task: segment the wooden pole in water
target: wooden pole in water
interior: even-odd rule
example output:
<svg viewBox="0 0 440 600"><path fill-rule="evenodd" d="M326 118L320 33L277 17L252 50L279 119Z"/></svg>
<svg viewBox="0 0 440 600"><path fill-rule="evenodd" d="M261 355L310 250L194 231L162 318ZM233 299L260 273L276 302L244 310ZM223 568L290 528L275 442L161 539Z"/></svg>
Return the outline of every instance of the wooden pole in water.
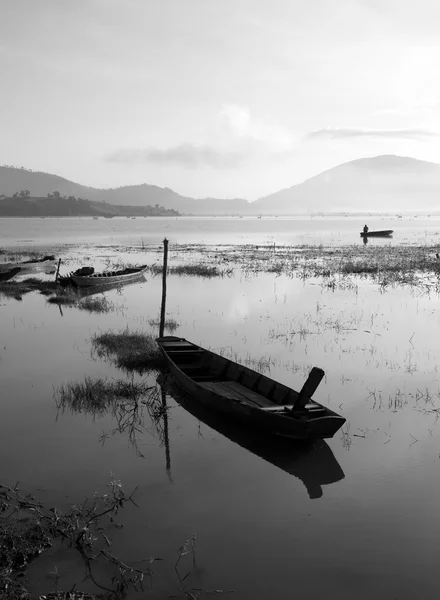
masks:
<svg viewBox="0 0 440 600"><path fill-rule="evenodd" d="M61 258L59 258L57 267L55 279L55 283L57 283L58 279L60 266L61 262Z"/></svg>
<svg viewBox="0 0 440 600"><path fill-rule="evenodd" d="M171 465L170 446L169 437L168 422L168 418L166 398L166 390L163 384L160 385L161 393L162 405L164 409L163 419L163 423L164 429L163 428L164 440L165 451L166 463L166 471L171 481L172 481L171 472Z"/></svg>
<svg viewBox="0 0 440 600"><path fill-rule="evenodd" d="M168 241L166 238L163 240L164 248L163 269L162 284L162 292L161 313L160 322L159 337L163 337L164 333L165 321L166 299L166 282L167 272L168 250Z"/></svg>

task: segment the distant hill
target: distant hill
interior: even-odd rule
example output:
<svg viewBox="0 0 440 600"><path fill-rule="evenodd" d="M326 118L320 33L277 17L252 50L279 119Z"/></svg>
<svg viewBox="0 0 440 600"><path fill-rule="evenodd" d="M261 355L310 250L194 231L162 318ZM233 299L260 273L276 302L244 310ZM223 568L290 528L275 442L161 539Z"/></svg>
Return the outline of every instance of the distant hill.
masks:
<svg viewBox="0 0 440 600"><path fill-rule="evenodd" d="M207 215L220 215L229 214L254 215L267 214L280 215L343 212L403 212L440 211L440 165L415 159L391 155L384 155L375 157L358 159L332 168L289 188L271 194L251 203L239 198L230 200L213 198L197 199L182 196L170 189L147 184L133 185L110 189L100 189L80 185L54 175L11 167L0 167L0 193L9 196L21 190L29 190L33 197L43 197L57 190L62 195L78 197L106 205L99 210L110 210L109 206L117 206L119 211L124 207L142 207L159 205L166 209L173 209L182 214Z"/></svg>
<svg viewBox="0 0 440 600"><path fill-rule="evenodd" d="M99 202L94 202L84 199L71 196L67 198L58 196L44 197L21 196L5 197L0 196L0 217L57 217L100 216L104 217L123 216L180 216L180 213L172 209L166 209L158 205L154 206L135 207L110 205Z"/></svg>
<svg viewBox="0 0 440 600"><path fill-rule="evenodd" d="M249 206L248 201L241 199L230 200L209 198L197 199L182 196L170 189L146 184L134 185L108 189L102 189L84 186L55 175L27 170L23 168L3 166L0 170L0 195L10 196L21 190L29 190L33 197L42 197L57 190L62 195L73 196L95 201L121 206L153 206L157 204L168 209L174 209L181 213L191 214L231 214L246 211Z"/></svg>
<svg viewBox="0 0 440 600"><path fill-rule="evenodd" d="M255 209L259 209L262 214L294 214L312 212L377 212L432 211L440 209L440 165L415 159L390 155L384 155L371 158L358 159L332 168L301 183L262 198L253 203Z"/></svg>

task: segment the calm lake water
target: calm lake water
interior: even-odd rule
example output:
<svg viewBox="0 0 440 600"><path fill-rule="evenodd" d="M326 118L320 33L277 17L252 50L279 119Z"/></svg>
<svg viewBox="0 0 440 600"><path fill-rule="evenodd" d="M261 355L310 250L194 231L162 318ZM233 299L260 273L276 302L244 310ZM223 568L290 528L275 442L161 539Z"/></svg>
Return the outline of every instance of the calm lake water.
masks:
<svg viewBox="0 0 440 600"><path fill-rule="evenodd" d="M308 448L262 439L260 435L229 427L205 414L206 424L180 405L177 393L168 389L169 418L156 429L144 406L136 416L139 428L136 445L111 414L97 416L56 406L56 391L63 383L84 381L84 377L126 379L124 373L94 353L91 339L96 333L126 329L155 332L161 297L161 279L147 275L147 281L104 293L112 309L103 315L51 304L40 293L25 294L21 300L0 296L0 374L2 383L0 431L1 483L12 485L19 479L22 490L32 492L46 504L62 509L104 490L112 472L128 492L139 484L135 497L138 507L127 506L120 514L121 529L109 529L114 554L127 562L156 556L164 560L153 564L156 573L144 593L129 592L127 599L184 597L184 590L201 590L199 598L211 597L214 590L223 590L219 597L242 599L391 599L437 598L438 496L440 492L440 349L436 332L440 324L439 297L426 290L398 287L384 290L363 279L352 278L346 288L333 290L315 279L305 280L272 274L245 275L237 269L231 277L212 279L168 276L167 316L178 323L177 334L260 370L298 390L314 364L327 372L314 398L345 416L348 422L333 438ZM170 264L182 259L171 244L357 244L365 219L235 219L22 219L0 219L0 231L3 247L35 248L62 244L89 245L63 250L68 271L81 262L85 251L96 266L108 259L151 263L161 256L149 250L166 236L171 242ZM29 589L36 596L54 588L54 571L60 575L59 588L97 591L90 580L83 582L82 561L67 547L54 546L29 566ZM436 244L440 220L375 218L367 221L371 229L395 229L393 240L370 240L374 244ZM189 554L178 563L181 578L189 573L182 586L174 568L180 547L196 533L195 569ZM146 252L122 252L111 246L141 245L143 239ZM101 569L97 577L104 582L108 572ZM155 386L154 374L147 380Z"/></svg>
<svg viewBox="0 0 440 600"><path fill-rule="evenodd" d="M437 244L440 231L440 216L432 217L406 216L402 218L379 216L365 217L264 217L260 219L255 217L228 217L130 218L115 217L111 219L75 218L56 218L0 219L0 239L3 247L16 246L32 248L45 245L64 244L110 244L138 245L162 242L164 237L181 244L272 244L295 245L308 244L343 245L360 243L359 233L366 222L371 230L394 229L393 244ZM368 243L389 243L389 240L370 239Z"/></svg>

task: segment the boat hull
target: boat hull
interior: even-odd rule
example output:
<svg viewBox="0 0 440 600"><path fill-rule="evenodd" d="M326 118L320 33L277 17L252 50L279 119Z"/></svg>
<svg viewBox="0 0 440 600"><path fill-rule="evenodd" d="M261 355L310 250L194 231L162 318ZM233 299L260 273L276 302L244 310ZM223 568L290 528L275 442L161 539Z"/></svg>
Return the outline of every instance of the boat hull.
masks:
<svg viewBox="0 0 440 600"><path fill-rule="evenodd" d="M0 273L5 273L3 272L9 271L15 268L19 268L20 270L19 274L23 275L40 272L41 273L51 274L56 272L57 260L52 260L50 261L39 262L33 263L8 263L0 264Z"/></svg>
<svg viewBox="0 0 440 600"><path fill-rule="evenodd" d="M138 269L133 269L131 273L117 274L112 275L112 272L101 274L94 274L87 276L77 276L73 274L70 275L70 279L73 284L78 287L93 287L91 286L102 287L109 286L109 287L134 281L143 277L148 268L147 266L143 266Z"/></svg>
<svg viewBox="0 0 440 600"><path fill-rule="evenodd" d="M9 280L13 278L15 275L19 274L21 270L20 267L16 267L6 271L0 271L0 282L4 282Z"/></svg>
<svg viewBox="0 0 440 600"><path fill-rule="evenodd" d="M212 369L198 381L187 372L195 366L189 363L185 364L185 359L180 356L180 363L173 358L172 352L167 347L175 341L187 342L181 338L168 336L157 340L166 360L170 372L177 384L208 409L224 415L269 434L288 438L308 440L313 439L331 438L346 421L343 417L315 402L310 400L305 408L293 409L294 405L299 395L296 391L250 369L194 345L194 352L200 351L199 365L212 361ZM264 395L263 390L269 391Z"/></svg>
<svg viewBox="0 0 440 600"><path fill-rule="evenodd" d="M367 233L361 232L360 235L362 237L392 237L393 231L394 230L383 230L379 231L373 231L365 232Z"/></svg>

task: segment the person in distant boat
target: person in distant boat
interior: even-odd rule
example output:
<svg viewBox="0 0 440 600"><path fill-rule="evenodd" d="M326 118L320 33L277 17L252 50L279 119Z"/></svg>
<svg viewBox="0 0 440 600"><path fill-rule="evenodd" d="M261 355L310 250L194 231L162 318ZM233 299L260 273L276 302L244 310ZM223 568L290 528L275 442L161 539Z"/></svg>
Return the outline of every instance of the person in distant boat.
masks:
<svg viewBox="0 0 440 600"><path fill-rule="evenodd" d="M368 233L369 229L367 225L364 225L363 229L363 233L366 234Z"/></svg>

